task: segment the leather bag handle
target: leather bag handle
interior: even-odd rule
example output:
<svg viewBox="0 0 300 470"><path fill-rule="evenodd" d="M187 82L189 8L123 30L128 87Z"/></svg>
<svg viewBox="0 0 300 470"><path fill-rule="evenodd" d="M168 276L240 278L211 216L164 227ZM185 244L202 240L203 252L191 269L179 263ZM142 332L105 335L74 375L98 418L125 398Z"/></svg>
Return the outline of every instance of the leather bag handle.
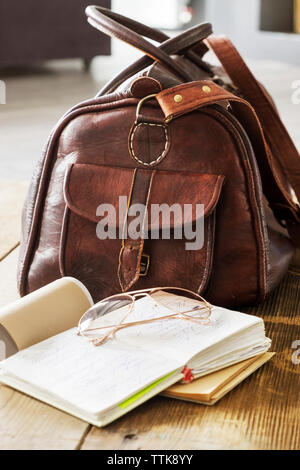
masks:
<svg viewBox="0 0 300 470"><path fill-rule="evenodd" d="M170 56L170 54L186 54L189 49L197 45L212 33L212 26L208 23L196 26L183 33L175 38L169 39L167 35L159 31L111 11L112 10L97 6L89 6L86 10L88 21L92 26L104 33L117 38L135 47L145 53L149 58L143 58L132 66L133 73L130 69L130 75L127 69L122 73L118 82L127 78L151 63L155 61L164 65L177 76L186 81L190 79L189 74L178 64ZM194 60L204 64L199 55L192 51L188 52ZM157 47L142 36L147 37L160 43L163 43L164 47ZM101 94L104 94L102 89Z"/></svg>
<svg viewBox="0 0 300 470"><path fill-rule="evenodd" d="M145 55L123 70L109 81L99 92L96 96L98 97L113 92L118 86L131 77L135 75L153 63L153 61L149 56ZM202 56L208 51L203 42L197 44L194 48L186 51L184 56L193 62L197 66L201 68L207 72L208 76L214 77L214 73L208 64L202 60ZM178 55L180 48L181 40L180 42L181 37L190 31L188 31L172 38L170 38L165 41L158 47L162 49L170 55ZM191 81L192 77L191 78L187 73L188 79L184 81Z"/></svg>

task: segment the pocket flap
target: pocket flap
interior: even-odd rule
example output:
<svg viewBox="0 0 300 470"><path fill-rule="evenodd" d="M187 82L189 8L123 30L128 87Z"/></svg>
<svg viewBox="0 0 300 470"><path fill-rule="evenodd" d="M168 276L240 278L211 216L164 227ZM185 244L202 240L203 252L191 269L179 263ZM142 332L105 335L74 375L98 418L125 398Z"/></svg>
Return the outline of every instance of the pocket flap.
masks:
<svg viewBox="0 0 300 470"><path fill-rule="evenodd" d="M193 223L197 218L196 204L204 204L204 217L208 216L214 209L218 201L224 179L223 175L203 174L190 172L162 171L93 165L87 164L71 164L67 169L64 186L64 195L66 203L70 210L78 215L95 223L99 222L100 218L97 214L97 209L100 204L112 205L115 209L117 217L116 225L119 226L120 196L124 197L123 202L129 199L134 179L135 171L141 172L154 171L154 175L148 207L149 213L151 204L171 206L178 203L182 208L189 203L190 209L185 213L184 223ZM180 212L174 211L168 224L170 228L182 225L182 217ZM163 218L154 214L150 221L150 213L148 227L154 227L164 228L165 224Z"/></svg>

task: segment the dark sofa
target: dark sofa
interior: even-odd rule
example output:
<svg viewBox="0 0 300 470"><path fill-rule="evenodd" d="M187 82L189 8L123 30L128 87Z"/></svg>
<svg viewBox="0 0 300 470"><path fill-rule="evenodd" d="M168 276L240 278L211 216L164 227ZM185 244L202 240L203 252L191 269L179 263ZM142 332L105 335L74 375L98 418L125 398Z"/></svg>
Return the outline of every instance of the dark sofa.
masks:
<svg viewBox="0 0 300 470"><path fill-rule="evenodd" d="M0 0L0 67L5 66L29 64L45 60L69 58L82 58L87 66L95 55L110 55L110 39L93 28L87 23L84 11L87 5L94 3L87 0ZM97 0L98 5L110 8L110 0Z"/></svg>

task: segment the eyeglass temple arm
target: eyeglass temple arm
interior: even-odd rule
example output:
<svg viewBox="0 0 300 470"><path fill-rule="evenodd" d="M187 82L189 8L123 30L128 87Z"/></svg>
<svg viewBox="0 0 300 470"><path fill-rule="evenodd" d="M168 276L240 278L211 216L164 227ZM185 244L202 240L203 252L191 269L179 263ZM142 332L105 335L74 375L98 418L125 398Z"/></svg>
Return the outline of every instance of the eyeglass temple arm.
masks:
<svg viewBox="0 0 300 470"><path fill-rule="evenodd" d="M108 329L108 328L112 329L112 328L116 331L127 327L140 325L144 324L148 324L153 322L162 320L175 318L181 315L186 316L187 316L186 320L196 321L197 323L197 319L193 318L191 318L185 314L192 312L192 310L188 310L190 311L183 312L179 312L169 315L150 319L127 323L123 324L106 326L90 329L84 330L87 332L95 331L99 330Z"/></svg>

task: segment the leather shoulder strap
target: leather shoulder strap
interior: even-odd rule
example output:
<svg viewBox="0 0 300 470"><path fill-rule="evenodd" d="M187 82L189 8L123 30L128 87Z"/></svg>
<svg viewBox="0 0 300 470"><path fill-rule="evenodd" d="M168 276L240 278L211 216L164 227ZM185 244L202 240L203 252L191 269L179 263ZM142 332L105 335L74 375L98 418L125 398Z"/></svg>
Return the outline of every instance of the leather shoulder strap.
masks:
<svg viewBox="0 0 300 470"><path fill-rule="evenodd" d="M216 36L212 35L207 40L208 45L216 55L235 86L239 89L243 96L254 108L262 126L263 130L271 155L270 155L274 178L284 193L292 211L299 212L300 190L300 161L299 154L276 110L270 98L262 86L256 79L246 64L237 50L228 38L221 36Z"/></svg>
<svg viewBox="0 0 300 470"><path fill-rule="evenodd" d="M156 98L164 114L167 123L180 116L204 106L221 103L225 101L231 104L232 111L243 126L246 129L255 152L263 186L263 191L269 202L270 206L274 211L280 221L284 220L291 236L296 246L300 247L300 220L298 208L296 204L290 205L290 195L284 191L274 176L274 169L273 162L260 121L252 105L247 101L229 92L223 88L210 81L195 81L164 90L157 94ZM180 95L180 100L175 99L176 95Z"/></svg>

